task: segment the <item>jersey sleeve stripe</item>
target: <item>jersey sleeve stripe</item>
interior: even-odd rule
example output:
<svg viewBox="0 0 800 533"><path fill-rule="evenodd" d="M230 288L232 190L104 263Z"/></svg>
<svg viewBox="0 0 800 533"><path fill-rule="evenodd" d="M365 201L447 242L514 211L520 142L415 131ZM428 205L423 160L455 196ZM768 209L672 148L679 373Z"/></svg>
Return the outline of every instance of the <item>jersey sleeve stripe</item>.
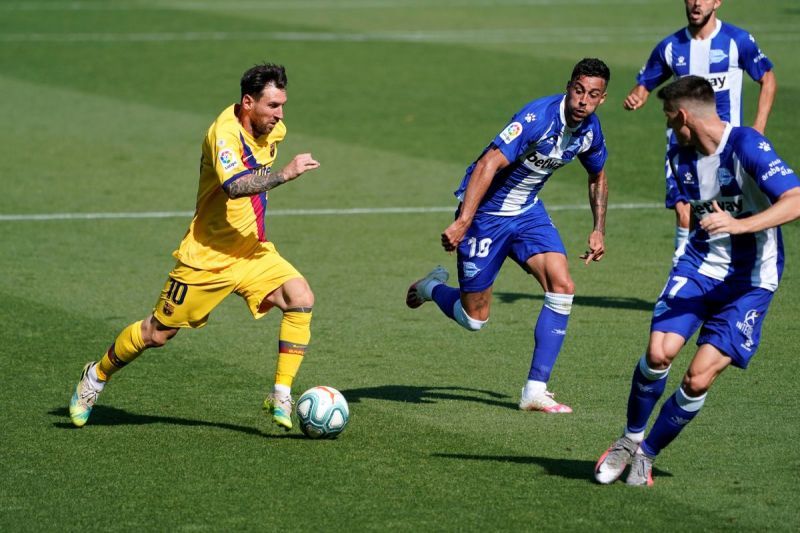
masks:
<svg viewBox="0 0 800 533"><path fill-rule="evenodd" d="M230 184L234 181L242 177L251 173L250 169L247 170L243 171L242 171L234 175L228 179L224 182L223 181L222 187L227 191Z"/></svg>

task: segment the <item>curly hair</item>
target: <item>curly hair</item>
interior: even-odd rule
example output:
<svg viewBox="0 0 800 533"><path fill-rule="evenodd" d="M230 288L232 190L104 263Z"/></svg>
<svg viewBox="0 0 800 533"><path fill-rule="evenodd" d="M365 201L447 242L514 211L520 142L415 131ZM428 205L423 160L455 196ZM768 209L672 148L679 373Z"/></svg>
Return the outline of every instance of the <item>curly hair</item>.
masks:
<svg viewBox="0 0 800 533"><path fill-rule="evenodd" d="M610 80L610 69L602 60L595 58L584 58L575 65L571 76L570 81L574 81L582 76L591 77L598 77L604 79L607 84Z"/></svg>

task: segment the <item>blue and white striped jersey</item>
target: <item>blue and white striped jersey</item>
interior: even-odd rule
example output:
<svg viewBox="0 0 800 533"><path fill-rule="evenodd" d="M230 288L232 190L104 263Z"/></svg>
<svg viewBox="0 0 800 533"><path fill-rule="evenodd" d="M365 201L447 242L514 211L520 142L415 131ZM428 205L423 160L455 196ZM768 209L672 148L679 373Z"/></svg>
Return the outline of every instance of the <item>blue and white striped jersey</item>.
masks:
<svg viewBox="0 0 800 533"><path fill-rule="evenodd" d="M699 153L692 147L673 146L668 153L668 159L680 190L689 200L695 221L699 220L713 212L712 200L716 200L719 206L736 218L748 217L765 210L784 192L800 185L800 180L793 170L776 154L769 140L752 128L727 125L720 144L716 152L707 156ZM780 228L773 228L750 234L732 235L725 233L711 236L696 223L690 234L685 253L680 257L677 268L695 270L706 276L719 280L738 279L771 291L776 290L783 270L784 255Z"/></svg>
<svg viewBox="0 0 800 533"><path fill-rule="evenodd" d="M574 128L567 126L564 112L566 95L560 94L538 99L528 103L514 115L509 123L483 152L481 156L492 147L497 147L511 164L498 172L478 208L478 212L506 216L513 216L525 212L538 201L537 195L554 171L568 163L577 157L589 174L596 174L603 169L607 156L607 152L599 120L593 113ZM477 160L468 169L455 195L462 200Z"/></svg>
<svg viewBox="0 0 800 533"><path fill-rule="evenodd" d="M723 120L737 126L742 124L742 91L743 71L758 82L774 65L760 49L752 35L733 25L717 21L716 31L709 38L702 40L693 39L687 29L682 29L667 37L656 46L647 62L637 76L637 83L652 91L671 76L677 78L689 75L702 76L710 82L715 92L718 113Z"/></svg>

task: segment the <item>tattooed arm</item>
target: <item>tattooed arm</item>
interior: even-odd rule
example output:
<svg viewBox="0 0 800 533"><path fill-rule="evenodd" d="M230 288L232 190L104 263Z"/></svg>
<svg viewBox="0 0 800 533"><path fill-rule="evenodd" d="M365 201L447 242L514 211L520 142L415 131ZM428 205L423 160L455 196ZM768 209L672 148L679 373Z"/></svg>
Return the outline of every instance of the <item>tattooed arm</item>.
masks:
<svg viewBox="0 0 800 533"><path fill-rule="evenodd" d="M226 189L228 196L233 199L256 194L267 191L282 184L295 179L307 171L315 169L321 165L313 158L310 153L304 153L296 155L288 165L278 172L260 172L257 170L241 177L230 183Z"/></svg>
<svg viewBox="0 0 800 533"><path fill-rule="evenodd" d="M608 186L605 171L601 170L598 174L589 176L589 201L594 219L594 230L605 234L605 223L607 207L608 191Z"/></svg>
<svg viewBox="0 0 800 533"><path fill-rule="evenodd" d="M228 185L227 190L228 196L233 199L252 195L271 190L271 189L288 181L280 171L275 173L269 172L262 173L257 171L245 175L237 179Z"/></svg>
<svg viewBox="0 0 800 533"><path fill-rule="evenodd" d="M588 249L580 259L584 259L586 264L592 261L599 261L603 256L605 252L604 243L605 223L607 207L608 187L605 171L602 170L596 174L589 174L589 201L594 220L594 226L588 240Z"/></svg>

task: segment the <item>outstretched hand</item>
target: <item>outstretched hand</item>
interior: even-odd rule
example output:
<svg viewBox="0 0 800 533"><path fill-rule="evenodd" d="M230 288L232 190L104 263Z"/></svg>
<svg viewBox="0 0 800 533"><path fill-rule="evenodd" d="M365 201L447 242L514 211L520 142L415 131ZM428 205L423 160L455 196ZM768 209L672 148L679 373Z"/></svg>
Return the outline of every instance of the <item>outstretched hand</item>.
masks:
<svg viewBox="0 0 800 533"><path fill-rule="evenodd" d="M290 181L298 177L308 170L312 170L319 167L320 163L314 159L310 153L302 153L295 156L289 164L281 170L281 173L286 180L286 181Z"/></svg>
<svg viewBox="0 0 800 533"><path fill-rule="evenodd" d="M712 207L714 212L700 220L700 227L710 235L724 233L735 234L742 233L741 222L733 217L731 214L721 209L716 200L712 200Z"/></svg>
<svg viewBox="0 0 800 533"><path fill-rule="evenodd" d="M600 261L604 255L605 251L604 244L604 234L600 231L595 230L590 235L588 241L588 248L583 255L579 256L587 266L591 261Z"/></svg>
<svg viewBox="0 0 800 533"><path fill-rule="evenodd" d="M636 110L644 106L648 99L649 93L643 86L639 85L633 88L623 101L623 107L625 110L632 111Z"/></svg>

